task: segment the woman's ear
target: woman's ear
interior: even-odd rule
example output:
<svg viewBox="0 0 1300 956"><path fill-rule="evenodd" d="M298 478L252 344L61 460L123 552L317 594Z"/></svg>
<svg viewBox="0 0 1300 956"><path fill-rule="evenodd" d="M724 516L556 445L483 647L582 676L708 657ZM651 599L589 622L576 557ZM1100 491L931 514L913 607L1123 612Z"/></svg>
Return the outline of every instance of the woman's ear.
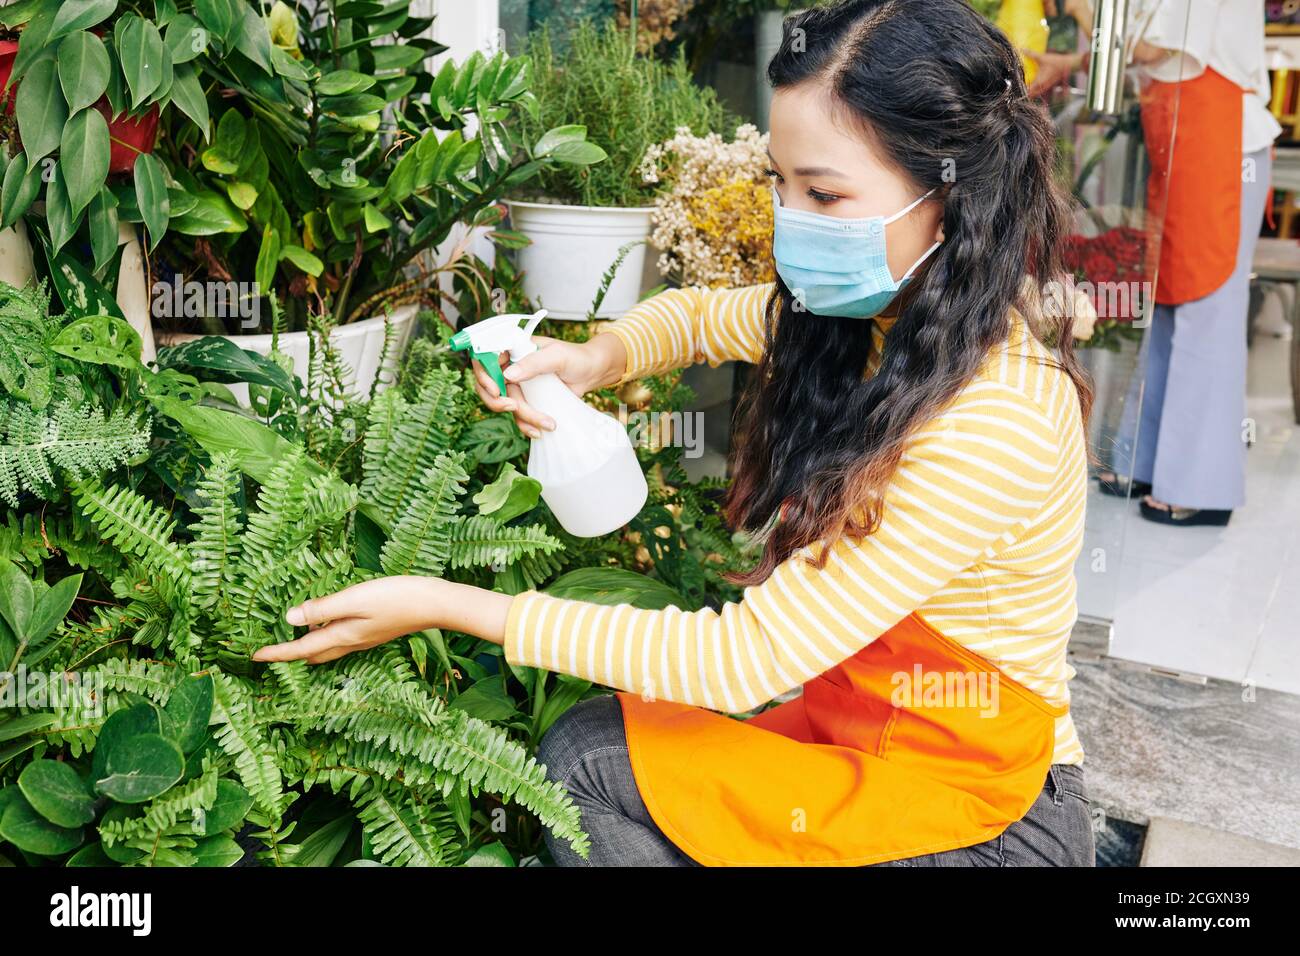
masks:
<svg viewBox="0 0 1300 956"><path fill-rule="evenodd" d="M943 243L944 239L944 231L942 218L940 219L936 227L935 236L935 242Z"/></svg>

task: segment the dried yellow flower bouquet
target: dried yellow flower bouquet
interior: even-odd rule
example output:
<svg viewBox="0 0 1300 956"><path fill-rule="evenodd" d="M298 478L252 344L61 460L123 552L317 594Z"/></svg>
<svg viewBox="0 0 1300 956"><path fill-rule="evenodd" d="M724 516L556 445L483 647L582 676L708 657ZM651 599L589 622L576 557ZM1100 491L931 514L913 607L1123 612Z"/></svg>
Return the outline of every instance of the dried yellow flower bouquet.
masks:
<svg viewBox="0 0 1300 956"><path fill-rule="evenodd" d="M737 287L772 281L774 275L771 252L773 217L767 172L767 136L748 123L737 128L733 141L727 143L718 132L698 137L683 126L672 139L648 149L640 168L644 180L648 184L669 183L669 189L659 197L652 220L651 244L660 251L659 271L684 286Z"/></svg>

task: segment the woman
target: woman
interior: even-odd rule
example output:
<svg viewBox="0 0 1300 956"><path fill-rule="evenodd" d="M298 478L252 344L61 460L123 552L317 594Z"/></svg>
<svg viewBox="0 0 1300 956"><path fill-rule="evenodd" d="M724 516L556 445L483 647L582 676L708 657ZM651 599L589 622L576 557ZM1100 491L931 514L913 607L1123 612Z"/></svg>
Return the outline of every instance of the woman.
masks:
<svg viewBox="0 0 1300 956"><path fill-rule="evenodd" d="M511 663L562 671L624 690L574 706L545 736L539 758L579 805L593 846L587 864L1092 865L1093 841L1080 763L1084 757L1068 713L1066 645L1076 614L1073 562L1081 546L1086 477L1083 420L1089 395L1069 349L1068 319L1056 331L1060 360L1041 345L1015 303L1022 285L1057 275L1062 208L1052 185L1053 140L1046 116L1027 96L1015 50L961 0L856 0L794 16L768 72L776 90L770 118L777 283L738 290L672 290L650 299L582 346L553 342L505 373L514 382L552 370L579 392L702 360L759 363L743 426L728 510L736 525L766 537L742 601L699 612L602 607L531 592L511 597L435 580L390 577L292 608L289 622L319 627L294 642L260 650L258 659L325 661L421 628L452 628L502 644ZM514 390L503 400L480 373L480 394L491 409L513 411L527 433L550 426ZM743 722L722 715L750 711L802 685L803 695ZM550 843L557 862L583 863L565 844Z"/></svg>
<svg viewBox="0 0 1300 956"><path fill-rule="evenodd" d="M1247 428L1246 390L1249 289L1253 255L1270 193L1272 142L1282 130L1267 108L1269 81L1264 58L1264 6L1223 0L1143 0L1132 9L1132 61L1142 75L1141 117L1152 168L1147 191L1147 214L1161 226L1154 313L1142 346L1142 375L1134 377L1126 402L1120 440L1113 456L1117 470L1099 473L1100 489L1109 495L1141 495L1140 512L1146 520L1177 527L1224 526L1245 499ZM1087 63L1088 53L1035 55L1041 70L1031 94L1052 88ZM1093 21L1088 0L1073 0L1064 7L1086 29Z"/></svg>

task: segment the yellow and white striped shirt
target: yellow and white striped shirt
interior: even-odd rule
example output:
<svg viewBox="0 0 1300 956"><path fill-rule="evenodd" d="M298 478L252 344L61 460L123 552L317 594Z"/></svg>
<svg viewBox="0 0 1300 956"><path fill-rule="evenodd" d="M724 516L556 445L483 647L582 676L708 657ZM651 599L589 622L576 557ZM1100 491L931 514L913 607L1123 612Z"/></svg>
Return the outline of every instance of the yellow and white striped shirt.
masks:
<svg viewBox="0 0 1300 956"><path fill-rule="evenodd" d="M1087 474L1086 453L1077 390L1014 312L1005 346L992 352L978 375L937 418L914 435L885 496L881 525L872 535L842 539L832 547L824 570L810 566L807 548L785 560L765 582L745 588L741 602L695 612L608 607L525 592L511 602L504 650L512 663L560 671L633 692L730 713L744 713L807 681L853 655L914 610L944 635L987 659L1006 675L1058 706L1069 704L1067 644L1077 613L1074 561L1082 546ZM621 339L629 355L625 380L698 362L757 361L763 348L764 305L774 286L770 284L733 290L678 289L655 295L606 328ZM1082 763L1084 754L1069 714L1057 719L1054 763ZM874 321L870 325L879 345L884 334Z"/></svg>

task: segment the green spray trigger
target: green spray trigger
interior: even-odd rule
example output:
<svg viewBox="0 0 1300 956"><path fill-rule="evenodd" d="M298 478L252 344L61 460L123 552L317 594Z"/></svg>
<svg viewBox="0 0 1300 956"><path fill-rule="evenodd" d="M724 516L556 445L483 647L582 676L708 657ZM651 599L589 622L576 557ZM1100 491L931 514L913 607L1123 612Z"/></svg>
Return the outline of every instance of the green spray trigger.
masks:
<svg viewBox="0 0 1300 956"><path fill-rule="evenodd" d="M509 351L512 361L517 361L537 350L530 338L538 324L547 316L547 310L541 310L531 315L511 314L500 315L478 322L455 333L449 342L453 351L469 351L492 377L498 386L501 397L507 394L506 384L499 361L499 353Z"/></svg>

